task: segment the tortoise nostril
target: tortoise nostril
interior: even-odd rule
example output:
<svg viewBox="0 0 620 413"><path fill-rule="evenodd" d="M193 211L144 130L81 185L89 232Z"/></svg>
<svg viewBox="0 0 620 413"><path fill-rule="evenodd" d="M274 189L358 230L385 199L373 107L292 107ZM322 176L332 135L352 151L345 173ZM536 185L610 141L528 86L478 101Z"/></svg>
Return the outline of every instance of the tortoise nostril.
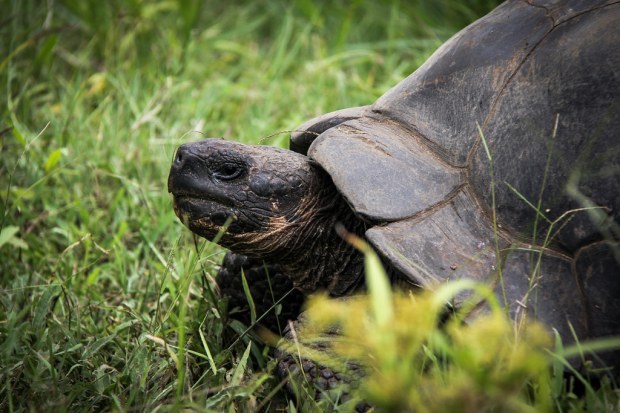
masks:
<svg viewBox="0 0 620 413"><path fill-rule="evenodd" d="M183 165L185 157L184 154L183 148L179 148L176 153L173 163L175 168L181 168Z"/></svg>

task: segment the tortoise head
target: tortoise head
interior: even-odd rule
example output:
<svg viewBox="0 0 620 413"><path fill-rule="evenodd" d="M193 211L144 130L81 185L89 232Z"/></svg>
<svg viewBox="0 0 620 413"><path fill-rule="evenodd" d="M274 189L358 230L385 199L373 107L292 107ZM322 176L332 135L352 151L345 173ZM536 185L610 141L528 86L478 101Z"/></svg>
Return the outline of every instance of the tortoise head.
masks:
<svg viewBox="0 0 620 413"><path fill-rule="evenodd" d="M318 194L325 184L326 174L311 162L307 157L294 152L272 147L260 146L251 146L219 139L208 139L186 144L178 148L169 174L168 189L174 196L174 210L179 219L194 232L203 237L212 240L220 234L219 243L235 252L264 258L274 254L281 254L289 236L304 225L316 209Z"/></svg>

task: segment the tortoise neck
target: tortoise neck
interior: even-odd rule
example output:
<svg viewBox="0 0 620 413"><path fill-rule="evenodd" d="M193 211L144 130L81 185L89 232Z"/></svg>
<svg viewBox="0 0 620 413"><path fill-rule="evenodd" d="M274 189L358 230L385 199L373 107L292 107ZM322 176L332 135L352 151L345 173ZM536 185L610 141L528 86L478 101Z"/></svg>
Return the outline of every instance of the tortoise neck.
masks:
<svg viewBox="0 0 620 413"><path fill-rule="evenodd" d="M273 257L275 262L279 263L282 269L293 282L295 286L305 294L309 294L323 289L333 296L340 296L349 294L363 285L364 255L346 242L336 231L337 226L341 225L349 232L363 238L367 225L351 211L349 206L331 182L330 185L325 185L317 199L322 201L313 208L312 218L306 221L306 225L291 233L286 253Z"/></svg>

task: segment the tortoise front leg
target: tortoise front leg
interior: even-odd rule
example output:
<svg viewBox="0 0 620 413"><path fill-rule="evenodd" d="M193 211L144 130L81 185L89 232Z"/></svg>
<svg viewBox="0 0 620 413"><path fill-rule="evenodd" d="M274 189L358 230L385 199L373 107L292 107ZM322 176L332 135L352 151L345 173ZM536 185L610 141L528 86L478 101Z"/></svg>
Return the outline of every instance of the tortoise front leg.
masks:
<svg viewBox="0 0 620 413"><path fill-rule="evenodd" d="M277 333L281 333L289 320L295 320L299 314L305 298L302 293L294 289L291 280L282 274L278 265L270 264L258 259L251 259L243 255L227 252L216 278L222 296L228 298L229 316L251 326L251 311L248 298L242 284L242 272L246 279L255 309L258 323Z"/></svg>

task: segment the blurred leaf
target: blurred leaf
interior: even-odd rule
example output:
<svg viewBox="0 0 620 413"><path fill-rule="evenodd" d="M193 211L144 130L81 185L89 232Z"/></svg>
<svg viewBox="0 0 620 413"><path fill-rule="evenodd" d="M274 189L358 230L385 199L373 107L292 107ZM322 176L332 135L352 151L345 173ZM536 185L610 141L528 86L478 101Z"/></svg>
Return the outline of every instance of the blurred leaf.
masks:
<svg viewBox="0 0 620 413"><path fill-rule="evenodd" d="M17 127L13 126L12 133L13 131L13 134L17 140L22 146L26 146L26 140L23 135L19 130Z"/></svg>
<svg viewBox="0 0 620 413"><path fill-rule="evenodd" d="M28 249L28 245L21 239L15 236L19 231L19 228L16 226L8 226L3 228L0 234L0 249L6 244L12 245L18 248Z"/></svg>
<svg viewBox="0 0 620 413"><path fill-rule="evenodd" d="M16 226L8 226L4 228L3 228L1 232L0 233L0 247L1 247L11 239L19 230L20 229Z"/></svg>
<svg viewBox="0 0 620 413"><path fill-rule="evenodd" d="M109 335L96 340L87 346L82 356L83 359L87 359L91 357L97 353L107 344L113 341L116 335Z"/></svg>
<svg viewBox="0 0 620 413"><path fill-rule="evenodd" d="M87 82L89 86L85 96L94 96L98 95L105 90L107 84L106 77L106 73L95 73L89 77Z"/></svg>
<svg viewBox="0 0 620 413"><path fill-rule="evenodd" d="M177 0L178 2L180 15L181 15L183 23L183 29L187 36L190 32L195 26L198 20L202 6L205 2L201 0Z"/></svg>
<svg viewBox="0 0 620 413"><path fill-rule="evenodd" d="M393 316L393 304L391 287L386 273L377 254L368 246L365 250L365 256L366 280L372 304L373 314L378 324L383 325L389 323Z"/></svg>
<svg viewBox="0 0 620 413"><path fill-rule="evenodd" d="M43 293L39 299L36 306L34 317L32 323L34 330L40 330L43 326L46 317L49 311L51 302L56 296L57 290L57 286L51 285L46 287Z"/></svg>
<svg viewBox="0 0 620 413"><path fill-rule="evenodd" d="M44 165L44 170L45 168L46 173L49 173L58 163L62 157L63 153L62 149L57 149L53 151L52 151L48 157Z"/></svg>
<svg viewBox="0 0 620 413"><path fill-rule="evenodd" d="M37 63L42 66L48 66L48 70L53 58L53 52L59 38L58 34L52 33L46 37L39 48L38 53L36 59Z"/></svg>

